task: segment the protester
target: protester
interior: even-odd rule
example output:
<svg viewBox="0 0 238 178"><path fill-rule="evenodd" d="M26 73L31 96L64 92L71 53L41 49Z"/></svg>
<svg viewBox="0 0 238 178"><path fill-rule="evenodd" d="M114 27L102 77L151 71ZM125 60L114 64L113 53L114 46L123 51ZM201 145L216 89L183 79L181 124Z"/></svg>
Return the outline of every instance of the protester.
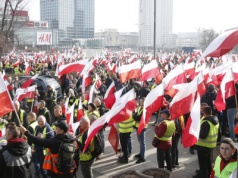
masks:
<svg viewBox="0 0 238 178"><path fill-rule="evenodd" d="M14 122L13 122L6 125L6 135L7 145L1 150L0 151L0 177L3 178L14 178L18 177L25 178L30 178L32 177L31 172L31 147L26 143L24 139L20 138L20 131L19 129Z"/></svg>
<svg viewBox="0 0 238 178"><path fill-rule="evenodd" d="M216 158L215 162L210 178L220 177L223 178L230 178L230 176L233 178L237 177L237 171L238 167L237 162L237 150L235 146L235 144L231 138L225 138L221 141L220 146L220 155Z"/></svg>

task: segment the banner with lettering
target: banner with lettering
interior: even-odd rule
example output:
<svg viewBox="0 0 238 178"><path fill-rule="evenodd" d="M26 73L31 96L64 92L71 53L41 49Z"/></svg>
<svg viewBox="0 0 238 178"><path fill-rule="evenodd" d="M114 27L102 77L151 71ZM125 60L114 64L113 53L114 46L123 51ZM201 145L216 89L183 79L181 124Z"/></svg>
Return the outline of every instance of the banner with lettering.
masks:
<svg viewBox="0 0 238 178"><path fill-rule="evenodd" d="M52 45L52 32L37 32L37 45Z"/></svg>

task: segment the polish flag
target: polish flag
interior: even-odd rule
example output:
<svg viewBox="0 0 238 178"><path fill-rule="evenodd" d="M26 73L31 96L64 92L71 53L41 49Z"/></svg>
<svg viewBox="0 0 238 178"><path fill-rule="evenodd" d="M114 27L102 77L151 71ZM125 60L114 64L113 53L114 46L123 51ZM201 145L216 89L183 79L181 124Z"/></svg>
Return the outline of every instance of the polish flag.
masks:
<svg viewBox="0 0 238 178"><path fill-rule="evenodd" d="M108 63L106 69L108 72L108 73L112 73L111 72L116 74L117 72L117 67L115 63L110 64L112 63Z"/></svg>
<svg viewBox="0 0 238 178"><path fill-rule="evenodd" d="M185 84L183 90L179 90L179 91L174 97L170 104L170 108L171 118L174 119L175 119L181 116L190 112L192 107L194 103L194 99L196 94L197 88L197 86L198 80L194 80L189 83Z"/></svg>
<svg viewBox="0 0 238 178"><path fill-rule="evenodd" d="M233 74L232 69L228 69L221 83L220 88L217 94L217 97L215 101L215 105L218 111L221 111L225 109L226 108L226 104L225 99L229 98L230 97L235 95L236 93L234 81L234 77Z"/></svg>
<svg viewBox="0 0 238 178"><path fill-rule="evenodd" d="M121 66L118 71L120 78L120 82L123 83L129 80L129 79L136 78L140 78L141 74L141 60L139 60L131 64Z"/></svg>
<svg viewBox="0 0 238 178"><path fill-rule="evenodd" d="M194 74L195 72L195 62L194 61L190 63L185 63L184 68L184 69L186 76L189 76Z"/></svg>
<svg viewBox="0 0 238 178"><path fill-rule="evenodd" d="M176 84L172 86L169 90L164 92L164 94L168 95L172 98L177 94L179 90L183 89L183 88L186 84L187 83L183 83L179 84Z"/></svg>
<svg viewBox="0 0 238 178"><path fill-rule="evenodd" d="M74 119L73 120L74 117L74 112L75 102L66 112L66 116L67 124L70 125L74 123L74 120L73 122Z"/></svg>
<svg viewBox="0 0 238 178"><path fill-rule="evenodd" d="M70 96L70 94L68 98L67 96L65 103L64 104L64 113L63 112L63 109L62 112L63 114L65 114L66 116L66 112L68 108L69 100Z"/></svg>
<svg viewBox="0 0 238 178"><path fill-rule="evenodd" d="M78 106L77 117L77 121L80 121L81 117L85 116L84 115L84 110L83 110L81 98L80 98Z"/></svg>
<svg viewBox="0 0 238 178"><path fill-rule="evenodd" d="M2 116L14 110L14 108L12 102L12 101L7 90L7 88L4 82L3 77L4 76L0 75L0 99L1 97L0 103L1 107L0 108L0 116Z"/></svg>
<svg viewBox="0 0 238 178"><path fill-rule="evenodd" d="M140 122L138 128L138 136L141 132L149 122L152 114L156 111L161 107L163 103L164 87L164 83L161 83L161 84L157 86L152 90L149 93L146 97L144 102L143 111L142 118L141 116Z"/></svg>
<svg viewBox="0 0 238 178"><path fill-rule="evenodd" d="M25 65L26 71L25 69L25 74L28 75L32 68L27 61L26 63L25 61Z"/></svg>
<svg viewBox="0 0 238 178"><path fill-rule="evenodd" d="M92 80L90 76L86 73L84 71L82 82L82 93L85 93L85 88L89 86L92 82Z"/></svg>
<svg viewBox="0 0 238 178"><path fill-rule="evenodd" d="M104 96L105 99L110 95L114 93L116 90L115 83L116 82L112 81Z"/></svg>
<svg viewBox="0 0 238 178"><path fill-rule="evenodd" d="M202 59L209 56L210 57L220 57L228 52L235 47L238 43L238 29L233 29L235 30L230 30L225 32L221 34L210 43L210 44L205 50L202 54L200 59Z"/></svg>
<svg viewBox="0 0 238 178"><path fill-rule="evenodd" d="M89 94L88 103L92 103L93 101L94 89L95 91L96 87L95 89L97 81L96 80L92 86L91 86L88 96Z"/></svg>
<svg viewBox="0 0 238 178"><path fill-rule="evenodd" d="M96 74L95 80L96 84L95 88L96 86L96 89L99 89L102 84L103 84L99 76Z"/></svg>
<svg viewBox="0 0 238 178"><path fill-rule="evenodd" d="M118 103L117 102L121 96L122 92L123 92L124 88L123 88L119 90L114 93L107 96L108 97L104 99L104 103L106 107L106 108L110 109L116 104L114 103Z"/></svg>
<svg viewBox="0 0 238 178"><path fill-rule="evenodd" d="M193 79L198 81L198 86L197 90L201 97L204 93L205 95L206 90L206 86L204 80L204 75L203 77L202 71L194 78L196 79Z"/></svg>
<svg viewBox="0 0 238 178"><path fill-rule="evenodd" d="M191 110L191 112L184 130L183 129L182 139L182 143L185 148L195 145L197 142L199 137L200 129L200 95L198 94L197 98Z"/></svg>
<svg viewBox="0 0 238 178"><path fill-rule="evenodd" d="M128 60L127 59L128 63L133 63L136 59L136 55L131 56Z"/></svg>
<svg viewBox="0 0 238 178"><path fill-rule="evenodd" d="M13 64L14 68L15 67L19 66L21 62L20 61L19 59L18 61L17 61L14 63Z"/></svg>
<svg viewBox="0 0 238 178"><path fill-rule="evenodd" d="M115 124L111 125L111 128L108 135L108 140L111 145L113 148L116 154L118 153L119 138L118 129L117 131L117 126L118 125Z"/></svg>
<svg viewBox="0 0 238 178"><path fill-rule="evenodd" d="M158 75L160 75L160 71L158 67L158 65L156 61L157 60L154 60L149 63L143 66L142 70L142 74L139 81L144 81L148 79L156 77Z"/></svg>
<svg viewBox="0 0 238 178"><path fill-rule="evenodd" d="M16 98L19 102L20 101L25 98L34 98L35 95L36 85L33 85L33 86L26 88L18 88L16 91Z"/></svg>
<svg viewBox="0 0 238 178"><path fill-rule="evenodd" d="M86 142L85 140L85 144L83 150L83 154L87 148L91 142L91 141L94 137L103 127L106 123L105 115L107 114L105 114L93 122L90 126L88 130Z"/></svg>
<svg viewBox="0 0 238 178"><path fill-rule="evenodd" d="M134 88L132 89L121 97L119 102L121 103L117 105L110 110L104 115L106 115L106 119L109 126L115 124L113 123L118 123L123 121L131 117L132 113L136 108L137 105L136 100L136 95L134 89Z"/></svg>
<svg viewBox="0 0 238 178"><path fill-rule="evenodd" d="M68 74L72 72L77 72L81 73L83 70L88 61L89 60L82 60L72 63L70 63L65 65L61 65L59 68L58 73L58 75Z"/></svg>
<svg viewBox="0 0 238 178"><path fill-rule="evenodd" d="M22 88L26 88L30 86L38 76L40 74L38 74L34 75L34 76L27 80L23 83L22 84Z"/></svg>
<svg viewBox="0 0 238 178"><path fill-rule="evenodd" d="M11 91L13 89L12 85L10 85L8 81L4 70L3 70L2 74L3 72L2 76L3 75L4 82L7 87L8 91Z"/></svg>
<svg viewBox="0 0 238 178"><path fill-rule="evenodd" d="M233 66L232 65L232 69L234 76L234 81L235 83L238 82L238 62L235 62Z"/></svg>
<svg viewBox="0 0 238 178"><path fill-rule="evenodd" d="M185 73L183 69L182 65L178 65L176 68L169 72L167 76L163 79L163 81L165 84L165 90L169 90L173 85L178 84L185 83L187 82L186 79Z"/></svg>

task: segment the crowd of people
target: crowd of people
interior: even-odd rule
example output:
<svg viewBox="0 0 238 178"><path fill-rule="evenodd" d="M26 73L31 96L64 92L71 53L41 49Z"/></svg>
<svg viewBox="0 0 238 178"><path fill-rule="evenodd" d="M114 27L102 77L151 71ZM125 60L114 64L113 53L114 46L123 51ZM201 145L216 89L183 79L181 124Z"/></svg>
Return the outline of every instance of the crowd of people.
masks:
<svg viewBox="0 0 238 178"><path fill-rule="evenodd" d="M23 177L27 178L32 176L36 178L41 176L45 178L62 178L73 177L76 173L80 164L80 170L85 178L93 177L92 168L95 160L100 158L100 154L97 158L92 156L94 140L92 139L88 148L84 153L83 150L88 130L91 124L110 110L104 103L104 95L113 81L117 92L123 88L122 96L133 88L135 89L137 100L137 107L129 118L123 121L118 123L118 128L121 153L117 161L122 164L127 164L132 153L131 133L135 130L138 131L138 126L142 116L144 103L146 97L161 81L157 82L155 78L147 81L138 82L138 79L131 79L125 83L121 83L118 74L108 72L104 64L99 64L94 70L89 73L92 83L96 80L96 75L98 75L101 82L99 87L94 90L93 99L89 104L88 93L92 85L85 88L84 92L82 88L83 77L79 74L71 74L63 75L57 80L60 84L63 98L57 100L57 93L51 85L47 85L47 90L43 100L39 100L37 91L33 100L26 98L21 101L13 100L15 110L6 115L0 117L0 129L3 133L4 128L6 128L5 137L1 136L0 167L0 177ZM235 146L237 139L234 131L237 111L237 104L238 89L236 95L226 99L226 109L218 113L214 103L217 93L217 88L212 84L208 84L206 93L201 98L201 119L200 132L198 141L195 145L190 147L190 153L194 154L197 149L199 168L194 178L201 178L218 177L225 178L234 175L237 169L237 150ZM140 150L135 156L137 165L146 161L146 139L152 139L152 145L157 148L157 157L158 167L172 172L173 169L179 165L179 151L178 147L179 141L183 135L183 131L188 119L189 113L181 116L171 121L169 107L172 97L165 94L162 107L154 113L157 119L154 125L155 134L154 138L146 138L148 123L137 137L139 142ZM60 171L57 162L59 155L59 148L62 143L71 143L75 145L75 150L74 161L69 172ZM85 116L80 117L80 124L75 133L69 132L69 125L67 124L66 113L67 109L74 104L74 109L73 113L74 122L78 122L78 108L81 100ZM13 80L9 75L8 82L13 86L12 99L15 99L15 91L22 86L16 72ZM220 147L220 154L213 165L211 160L211 154L213 150L218 144ZM171 70L171 65L164 64L160 66L164 76ZM105 151L105 141L104 136L105 126L99 132L103 144L102 155ZM52 69L52 65L47 65L42 68L42 71L47 71ZM177 64L179 59L175 57L171 61ZM31 161L34 165L34 172L31 174ZM37 107L34 110L32 102L37 102ZM38 73L36 69L32 69L32 74ZM143 62L149 62L145 57ZM2 65L2 70L7 66ZM24 71L24 66L19 66ZM117 60L111 60L113 63Z"/></svg>

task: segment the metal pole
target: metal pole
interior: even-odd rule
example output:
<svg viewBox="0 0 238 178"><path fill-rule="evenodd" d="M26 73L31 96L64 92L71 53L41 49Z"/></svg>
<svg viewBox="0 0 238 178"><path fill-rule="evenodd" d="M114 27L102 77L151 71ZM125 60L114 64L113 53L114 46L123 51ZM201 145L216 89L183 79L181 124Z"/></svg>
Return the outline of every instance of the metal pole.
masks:
<svg viewBox="0 0 238 178"><path fill-rule="evenodd" d="M156 0L154 0L154 60L156 57Z"/></svg>

